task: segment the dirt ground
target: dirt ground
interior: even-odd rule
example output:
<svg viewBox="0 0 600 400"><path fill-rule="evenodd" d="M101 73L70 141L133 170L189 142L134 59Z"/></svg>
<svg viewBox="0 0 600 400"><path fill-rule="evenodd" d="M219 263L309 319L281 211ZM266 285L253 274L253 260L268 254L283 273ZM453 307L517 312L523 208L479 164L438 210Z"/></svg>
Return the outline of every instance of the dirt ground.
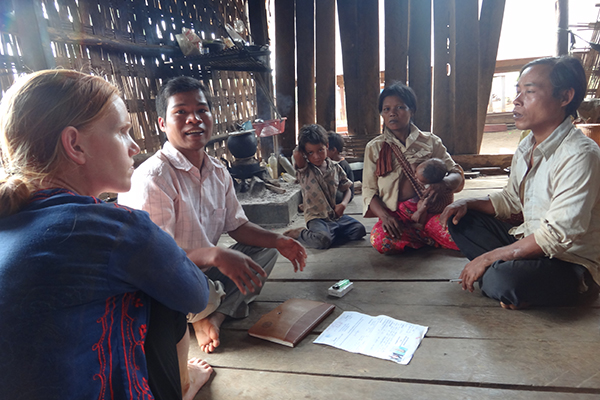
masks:
<svg viewBox="0 0 600 400"><path fill-rule="evenodd" d="M510 130L512 131L494 132L486 132L483 136L480 154L513 154L518 145L522 130Z"/></svg>

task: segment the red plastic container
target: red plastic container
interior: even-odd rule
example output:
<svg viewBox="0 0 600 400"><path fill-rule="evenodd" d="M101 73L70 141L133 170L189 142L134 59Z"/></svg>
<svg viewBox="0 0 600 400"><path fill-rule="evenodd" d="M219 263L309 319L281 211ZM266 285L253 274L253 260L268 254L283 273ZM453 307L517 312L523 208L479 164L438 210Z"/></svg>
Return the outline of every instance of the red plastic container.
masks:
<svg viewBox="0 0 600 400"><path fill-rule="evenodd" d="M278 119L268 120L261 123L253 123L252 126L256 131L256 135L262 137L266 137L275 135L279 134L283 132L285 128L285 122L287 118L283 117L284 118Z"/></svg>

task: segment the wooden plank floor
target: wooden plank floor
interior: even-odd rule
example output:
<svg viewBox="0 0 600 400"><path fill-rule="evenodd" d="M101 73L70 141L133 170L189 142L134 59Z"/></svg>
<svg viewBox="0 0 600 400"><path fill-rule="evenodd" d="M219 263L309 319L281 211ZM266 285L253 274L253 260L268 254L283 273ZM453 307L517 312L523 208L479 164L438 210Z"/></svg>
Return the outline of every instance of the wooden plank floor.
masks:
<svg viewBox="0 0 600 400"><path fill-rule="evenodd" d="M305 272L294 273L289 262L281 256L246 320L224 322L221 333L221 345L213 354L204 355L192 340L191 355L205 358L215 368L215 374L195 399L392 399L600 399L600 301L588 308L542 308L519 311L502 310L496 301L483 297L480 292L467 293L447 280L458 276L467 261L459 252L436 249L424 249L395 256L382 256L365 240L323 251L310 249ZM429 327L429 331L408 366L311 343L342 311L356 311L372 315L384 315ZM289 298L304 298L336 304L336 311L294 349L247 336L247 329L263 315ZM456 197L482 196L505 185L506 176L478 178L468 181L465 190ZM327 288L342 277L354 281L354 289L341 299L327 297ZM369 232L376 220L361 218L361 197L357 195L346 212L362 221ZM229 245L232 240L225 235L219 245ZM297 218L291 226L303 226L303 218Z"/></svg>

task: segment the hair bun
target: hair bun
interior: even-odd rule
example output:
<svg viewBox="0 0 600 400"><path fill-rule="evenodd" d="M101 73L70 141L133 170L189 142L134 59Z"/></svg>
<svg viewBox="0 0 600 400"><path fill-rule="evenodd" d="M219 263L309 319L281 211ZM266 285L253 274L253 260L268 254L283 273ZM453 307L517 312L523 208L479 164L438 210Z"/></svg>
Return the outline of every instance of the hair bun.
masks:
<svg viewBox="0 0 600 400"><path fill-rule="evenodd" d="M27 184L23 179L23 178L16 175L10 175L3 177L0 181L0 217L11 215L19 210L28 202L30 195L30 190Z"/></svg>

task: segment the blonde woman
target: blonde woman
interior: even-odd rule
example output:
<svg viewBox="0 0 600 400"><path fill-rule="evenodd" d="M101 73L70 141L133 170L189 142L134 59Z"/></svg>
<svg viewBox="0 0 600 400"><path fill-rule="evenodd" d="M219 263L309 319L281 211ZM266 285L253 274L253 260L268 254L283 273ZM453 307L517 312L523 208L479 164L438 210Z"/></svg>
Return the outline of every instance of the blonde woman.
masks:
<svg viewBox="0 0 600 400"><path fill-rule="evenodd" d="M181 399L176 345L186 328L185 313L203 311L207 301L207 279L169 236L152 223L145 213L100 201L97 196L103 192L121 192L129 190L133 158L140 150L129 134L131 124L125 105L116 88L100 78L69 70L47 70L24 76L10 88L0 102L0 136L4 176L0 180L0 343L0 385L3 399L28 398L61 399L138 399L166 398L174 390ZM210 376L210 366L194 359L190 365L191 376L183 375L195 392ZM159 310L162 317L150 316ZM170 321L184 321L178 326Z"/></svg>

